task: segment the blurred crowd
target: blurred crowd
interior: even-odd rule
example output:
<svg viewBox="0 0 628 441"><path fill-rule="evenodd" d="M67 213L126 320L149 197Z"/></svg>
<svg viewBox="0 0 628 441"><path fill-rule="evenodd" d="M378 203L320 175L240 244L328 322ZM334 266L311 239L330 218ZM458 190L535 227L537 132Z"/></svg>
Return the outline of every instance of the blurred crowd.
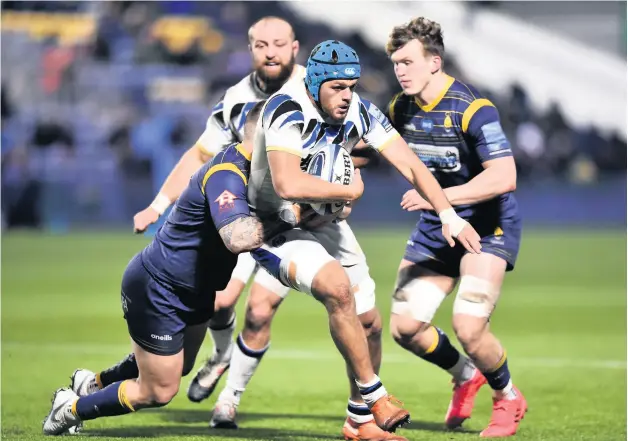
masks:
<svg viewBox="0 0 628 441"><path fill-rule="evenodd" d="M303 21L281 2L200 2L178 1L148 2L90 2L4 1L2 11L2 207L9 223L29 223L42 213L41 205L63 206L70 211L73 204L63 205L58 198L72 189L76 203L84 206L110 204L110 210L130 211L152 199L152 192L163 180L184 149L192 146L202 131L211 106L231 86L250 71L247 31L251 23L264 15L277 15L292 21L302 48L297 62L303 63L312 47L321 40L337 37L356 49L362 61L364 75L359 84L359 92L382 108L399 88L383 48L369 46L358 34L339 35L323 24ZM626 142L616 134L604 136L594 127L570 127L556 103L545 114L532 109L526 91L514 83L507 95L483 90L500 111L503 124L515 151L520 180L557 179L581 183L595 182L607 175L626 173ZM446 71L465 82L464 66L457 65L455 59L446 58ZM116 191L125 196L123 206L106 196ZM386 172L386 166L374 160L372 170ZM57 185L57 196L49 196Z"/></svg>

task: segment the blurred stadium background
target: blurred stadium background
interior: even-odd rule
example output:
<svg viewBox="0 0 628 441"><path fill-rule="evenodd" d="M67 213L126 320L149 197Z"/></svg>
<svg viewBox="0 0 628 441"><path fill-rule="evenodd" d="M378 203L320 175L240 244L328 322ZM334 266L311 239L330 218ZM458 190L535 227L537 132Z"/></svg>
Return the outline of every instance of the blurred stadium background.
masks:
<svg viewBox="0 0 628 441"><path fill-rule="evenodd" d="M119 360L129 348L118 301L119 279L127 262L150 238L131 236L133 214L147 205L179 157L201 135L211 104L250 70L246 33L250 24L264 15L277 15L292 21L301 44L300 63L318 41L337 37L356 49L364 66L358 91L382 108L399 88L382 47L392 26L420 14L440 22L444 27L447 73L476 85L496 104L514 149L519 171L517 195L526 225L517 270L509 276L493 325L509 351L514 377L529 398L531 410L517 438L535 440L626 440L626 2L333 2L321 7L321 2L3 2L1 23L2 265L2 437L16 440L37 439L50 396L78 366L97 370ZM292 295L274 324L273 346L242 404L242 430L219 435L240 439L330 439L339 435L346 398L344 370L328 336L323 311L303 296ZM382 162L373 160L365 174L366 192L351 216L378 285L378 304L386 317L397 264L416 215L402 212L398 204L408 185ZM441 431L449 394L447 377L401 351L385 336L384 378L391 390L400 390L416 421L405 433L410 439L475 439L489 416L488 392L469 426L471 433L452 435ZM189 404L182 393L167 409L89 424L86 432L104 438L146 436L168 439L207 439L211 399L201 406ZM436 323L448 330L451 303L444 304ZM314 390L303 386L324 379Z"/></svg>

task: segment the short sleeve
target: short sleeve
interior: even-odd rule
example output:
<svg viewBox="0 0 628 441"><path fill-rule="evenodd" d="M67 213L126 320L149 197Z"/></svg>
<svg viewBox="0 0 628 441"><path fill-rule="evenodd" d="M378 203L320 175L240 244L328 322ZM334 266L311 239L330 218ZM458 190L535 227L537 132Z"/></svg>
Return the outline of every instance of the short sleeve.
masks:
<svg viewBox="0 0 628 441"><path fill-rule="evenodd" d="M462 129L466 136L471 142L471 148L475 150L481 162L485 162L490 160L513 155L510 143L507 138L502 128L497 109L489 100L481 98L473 101L465 111L462 118Z"/></svg>
<svg viewBox="0 0 628 441"><path fill-rule="evenodd" d="M363 137L364 141L372 147L381 152L394 140L400 136L396 129L392 125L386 116L373 104L366 100L361 99L361 107L360 112L361 116L366 122L367 129Z"/></svg>
<svg viewBox="0 0 628 441"><path fill-rule="evenodd" d="M226 121L223 110L224 108L224 101L221 100L212 110L211 114L206 123L205 129L196 144L208 154L214 156L221 151L227 146L237 141L237 140Z"/></svg>
<svg viewBox="0 0 628 441"><path fill-rule="evenodd" d="M284 151L302 157L308 152L303 148L303 142L301 138L301 134L303 129L304 117L301 106L287 95L279 95L270 99L265 106L263 113L262 123L265 139L266 147L266 151Z"/></svg>
<svg viewBox="0 0 628 441"><path fill-rule="evenodd" d="M208 204L214 225L219 229L229 224L239 218L250 216L250 211L246 197L247 191L247 177L239 170L237 166L231 163L222 163L212 166L207 172L203 180L203 192Z"/></svg>

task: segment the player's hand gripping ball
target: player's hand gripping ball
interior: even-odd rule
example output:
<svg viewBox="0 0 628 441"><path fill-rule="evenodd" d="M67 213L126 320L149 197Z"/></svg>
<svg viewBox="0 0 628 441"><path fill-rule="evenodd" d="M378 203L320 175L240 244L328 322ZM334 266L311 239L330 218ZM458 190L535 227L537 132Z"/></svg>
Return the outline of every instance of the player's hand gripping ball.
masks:
<svg viewBox="0 0 628 441"><path fill-rule="evenodd" d="M311 175L316 176L331 183L335 183L345 185L349 185L353 182L354 169L353 162L349 153L346 149L336 144L330 144L324 146L315 153L308 164L307 171ZM347 202L333 202L335 203L310 204L313 210L319 215L326 216L337 214L342 211Z"/></svg>

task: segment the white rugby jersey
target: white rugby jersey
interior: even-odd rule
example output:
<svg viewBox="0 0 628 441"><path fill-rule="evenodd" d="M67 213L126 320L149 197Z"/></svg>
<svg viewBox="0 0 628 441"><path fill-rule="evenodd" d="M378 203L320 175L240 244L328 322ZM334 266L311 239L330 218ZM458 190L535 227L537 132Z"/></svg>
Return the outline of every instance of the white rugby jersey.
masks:
<svg viewBox="0 0 628 441"><path fill-rule="evenodd" d="M206 128L196 143L209 155L215 155L234 142L242 142L244 125L248 113L258 102L266 99L270 96L260 89L255 79L256 72L252 72L235 85L229 88L219 103L214 106L206 123ZM303 82L305 75L305 68L297 64L293 73L288 82L294 81Z"/></svg>
<svg viewBox="0 0 628 441"><path fill-rule="evenodd" d="M288 152L300 157L303 170L312 156L321 146L328 144L338 144L350 152L361 139L374 148L380 151L391 141L400 136L389 121L377 107L354 92L352 101L344 121L339 123L326 119L310 99L303 81L291 81L267 100L262 111L262 116L258 121L255 136L252 162L248 188L248 196L250 207L260 216L271 215L292 204L280 198L274 190L266 152L276 150Z"/></svg>

